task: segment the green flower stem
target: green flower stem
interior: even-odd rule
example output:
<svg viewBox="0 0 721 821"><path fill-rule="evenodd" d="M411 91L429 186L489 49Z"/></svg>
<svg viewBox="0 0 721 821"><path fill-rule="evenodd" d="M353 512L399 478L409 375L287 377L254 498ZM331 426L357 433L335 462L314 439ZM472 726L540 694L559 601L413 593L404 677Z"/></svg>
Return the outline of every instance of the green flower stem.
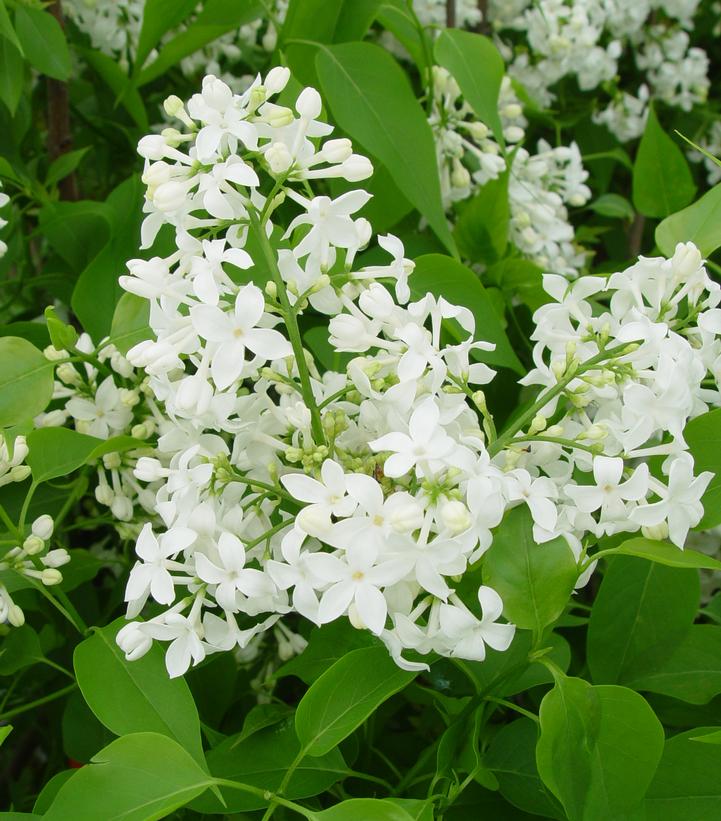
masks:
<svg viewBox="0 0 721 821"><path fill-rule="evenodd" d="M7 513L4 507L0 503L0 519L6 526L9 532L16 534L19 539L20 534L16 525L11 519Z"/></svg>
<svg viewBox="0 0 721 821"><path fill-rule="evenodd" d="M266 790L239 782L218 778L214 778L212 784L242 791L259 797L265 800L269 800L290 809L308 819L314 821L318 817L316 813L297 803L284 799L278 795Z"/></svg>
<svg viewBox="0 0 721 821"><path fill-rule="evenodd" d="M273 798L260 821L268 821L274 813L278 805L282 805L285 800L279 797L287 788L294 773L297 768L306 756L306 748L302 746L297 755L291 763L282 780L278 788L277 793ZM305 817L315 817L312 813L311 815Z"/></svg>
<svg viewBox="0 0 721 821"><path fill-rule="evenodd" d="M81 635L86 635L88 628L64 592L60 590L57 591L57 600L39 580L27 577L27 579L64 617Z"/></svg>
<svg viewBox="0 0 721 821"><path fill-rule="evenodd" d="M292 520L285 520L275 525L266 531L260 536L245 544L245 549L250 549L253 547L269 538L279 531L292 525Z"/></svg>
<svg viewBox="0 0 721 821"><path fill-rule="evenodd" d="M560 437L540 435L526 435L513 438L509 444L509 448L519 442L547 442L561 445L565 447L585 451L593 455L597 455L597 451L591 446L582 444Z"/></svg>
<svg viewBox="0 0 721 821"><path fill-rule="evenodd" d="M229 481L246 484L250 487L267 491L298 506L297 500L281 488L265 482L234 473Z"/></svg>
<svg viewBox="0 0 721 821"><path fill-rule="evenodd" d="M287 330L294 354L299 374L303 399L311 414L311 428L316 445L322 445L326 444L320 413L314 397L299 328L295 314L290 304L284 282L281 275L274 250L270 244L256 212L249 208L249 221L261 247L265 261L273 277L280 302L282 306Z"/></svg>
<svg viewBox="0 0 721 821"><path fill-rule="evenodd" d="M502 698L488 697L487 696L486 701L505 707L533 720L537 724L539 723L539 719L537 715L531 712L508 700Z"/></svg>
<svg viewBox="0 0 721 821"><path fill-rule="evenodd" d="M592 369L597 365L612 358L629 347L629 343L625 343L600 351L597 355L582 363L574 370L565 376L553 386L542 392L539 398L508 428L489 447L490 456L494 456L503 449L518 431L522 430L525 424L530 421L554 398L563 392L569 383L582 374Z"/></svg>
<svg viewBox="0 0 721 821"><path fill-rule="evenodd" d="M53 693L0 714L0 721L5 721L17 715L21 714L48 703L63 697L77 688L77 684L73 683Z"/></svg>

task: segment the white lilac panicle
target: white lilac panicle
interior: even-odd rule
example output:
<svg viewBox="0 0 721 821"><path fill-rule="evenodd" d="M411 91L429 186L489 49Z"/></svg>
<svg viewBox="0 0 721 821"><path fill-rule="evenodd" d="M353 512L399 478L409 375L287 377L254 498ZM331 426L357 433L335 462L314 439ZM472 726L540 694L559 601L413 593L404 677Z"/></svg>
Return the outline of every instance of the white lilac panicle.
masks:
<svg viewBox="0 0 721 821"><path fill-rule="evenodd" d="M605 125L622 142L638 137L643 132L650 97L685 111L706 100L709 87L709 59L703 50L690 44L698 0L638 0L628 3L617 0L513 0L492 0L488 5L488 24L495 33L497 45L508 65L509 74L521 83L537 104L551 109L556 99L560 82L565 78L573 78L581 91L596 91L600 106L594 114L594 121ZM642 76L631 86L626 78L626 66L631 60ZM604 103L607 92L612 98Z"/></svg>
<svg viewBox="0 0 721 821"><path fill-rule="evenodd" d="M82 334L76 342L76 350L87 358L81 365L63 361L56 365L52 408L34 418L35 428L70 426L81 433L105 440L131 436L140 443L137 448L111 451L104 454L98 465L94 494L97 502L111 510L116 528L125 538L136 537L139 526L132 522L137 512L144 516L155 511L154 492L140 484L135 475L135 468L140 458L154 453L157 432L166 424L166 418L160 413L149 388L145 374L135 369L107 338L96 347L87 334ZM69 353L49 346L43 352L52 363L67 358Z"/></svg>
<svg viewBox="0 0 721 821"><path fill-rule="evenodd" d="M141 530L126 596L130 621L117 636L128 659L139 658L155 640L166 643L168 673L176 677L211 653L232 650L248 654L268 630L290 645L283 621L300 616L320 626L341 618L378 636L400 667L425 670L429 653L481 661L488 647L505 650L515 629L501 620L503 604L497 592L479 583L468 600L458 583L482 558L507 510L524 505L538 542L561 536L579 561L579 584L591 573L584 546L603 534L644 529L683 544L683 535L698 522L706 473L696 477L682 437L683 423L719 397L706 381L721 370L717 292L694 246L680 246L673 260L645 260L607 280L587 276L570 285L561 275L545 278L552 301L537 313L536 366L524 382L539 387L539 398L516 425L497 437L482 391L495 372L477 359L494 346L477 338L473 313L430 294L410 302L413 265L397 237L375 238L360 212L369 195L360 187L333 200L317 181L338 176L357 182L372 169L320 119L321 99L314 89L304 89L290 109L271 101L290 79L287 69L275 69L240 96L211 76L187 107L175 98L168 102L183 128L140 140L145 161L147 235L166 223L175 227L176 250L166 258L130 263L122 287L149 300L152 337L128 351L129 363L146 373L147 402L159 412L157 452L136 461L135 480L147 484L155 519ZM300 331L309 312L328 314L327 335L308 349ZM341 370L324 370L313 354L317 344L348 361ZM663 473L655 476L637 462L647 452L667 455ZM387 265L363 266L363 250L377 243L388 256ZM451 341L440 332L448 319L460 330Z"/></svg>
<svg viewBox="0 0 721 821"><path fill-rule="evenodd" d="M471 197L487 182L508 171L508 194L510 213L510 237L521 252L542 268L573 278L583 268L587 255L576 243L567 208L582 206L590 199L591 193L586 183L588 177L577 145L551 147L545 140L539 140L535 154L521 146L526 122L508 76L504 77L499 96L499 111L506 149L499 144L488 125L478 120L472 109L462 97L458 84L446 69L435 67L433 105L429 121L434 134L443 200L447 211L451 213L454 203Z"/></svg>

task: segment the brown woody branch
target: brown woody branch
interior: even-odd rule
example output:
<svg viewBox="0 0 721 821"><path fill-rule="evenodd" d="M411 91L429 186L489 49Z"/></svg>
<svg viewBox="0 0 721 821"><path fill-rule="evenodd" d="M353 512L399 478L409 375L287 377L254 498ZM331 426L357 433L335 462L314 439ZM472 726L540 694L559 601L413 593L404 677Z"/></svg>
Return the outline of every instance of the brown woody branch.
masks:
<svg viewBox="0 0 721 821"><path fill-rule="evenodd" d="M64 82L47 77L47 145L48 155L51 162L72 149L72 137L70 125L69 100L68 86ZM73 172L59 182L59 191L61 199L70 200L79 200L77 181ZM64 30L64 19L60 0L55 0L46 8L56 19Z"/></svg>

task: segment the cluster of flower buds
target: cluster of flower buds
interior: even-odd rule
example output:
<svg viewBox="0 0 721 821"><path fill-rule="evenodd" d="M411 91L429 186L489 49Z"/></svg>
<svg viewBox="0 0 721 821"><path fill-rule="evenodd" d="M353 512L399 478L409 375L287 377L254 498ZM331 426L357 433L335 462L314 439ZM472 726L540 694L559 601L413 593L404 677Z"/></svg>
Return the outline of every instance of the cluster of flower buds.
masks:
<svg viewBox="0 0 721 821"><path fill-rule="evenodd" d="M48 543L52 536L54 527L53 519L45 513L39 517L32 523L29 535L24 538L21 545L16 545L5 554L0 562L0 571L12 570L19 576L47 587L54 586L62 582L63 576L59 568L71 561L68 552L63 548L48 550ZM23 611L13 600L6 586L0 583L0 624L7 624L17 627L24 624L25 618Z"/></svg>

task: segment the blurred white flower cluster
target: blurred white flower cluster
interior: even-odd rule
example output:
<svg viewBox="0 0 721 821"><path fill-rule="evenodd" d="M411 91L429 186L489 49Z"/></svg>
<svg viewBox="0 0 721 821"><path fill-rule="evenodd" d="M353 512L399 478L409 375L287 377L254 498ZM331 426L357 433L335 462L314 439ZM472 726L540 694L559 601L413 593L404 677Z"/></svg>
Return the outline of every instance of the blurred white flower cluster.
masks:
<svg viewBox="0 0 721 821"><path fill-rule="evenodd" d="M593 118L610 129L621 142L639 137L644 129L650 98L685 111L706 100L709 88L709 60L704 50L690 44L699 0L636 0L632 3L611 0L490 0L486 9L488 25L508 66L509 75L520 82L538 105L551 109L557 98L557 84L564 78L574 78L581 91L599 90L603 94ZM414 0L414 9L424 25L443 25L446 19L446 0ZM456 26L474 28L479 24L477 16L466 11L466 2L456 5ZM629 59L642 76L641 82L631 86L627 77Z"/></svg>
<svg viewBox="0 0 721 821"><path fill-rule="evenodd" d="M93 47L117 60L125 71L134 61L142 28L145 0L63 0L63 12L83 32L87 34ZM289 0L270 0L265 6L267 11L263 16L222 35L183 59L179 64L185 76L192 78L201 73L212 73L220 76L235 88L247 85L246 78L232 74L232 68L242 58L244 51L259 49L270 53L275 47L278 34L276 27L284 21ZM204 7L200 3L195 13L184 23L171 30L162 40L159 48L170 39L186 31ZM157 53L157 48L148 56L151 61Z"/></svg>
<svg viewBox="0 0 721 821"><path fill-rule="evenodd" d="M515 628L501 621L502 600L476 573L508 509L524 506L538 542L561 539L578 562L581 585L593 568L585 553L589 537L637 529L682 545L687 531L701 520L701 497L711 474L696 476L682 436L683 423L719 398L715 383L721 359L719 288L708 278L694 246L680 246L672 260L646 259L609 279L546 277L551 302L536 314L536 367L524 381L541 388L537 400L499 437L482 389L495 375L482 358L494 345L477 339L471 311L422 292L412 300L413 266L395 236L377 239L391 259L386 265L362 265L364 250L374 241L370 224L357 214L370 197L362 188L334 198L313 193L314 180L340 177L355 183L371 175L371 165L319 118L323 102L313 88L303 88L291 110L272 100L289 83L288 69L276 68L240 96L212 75L186 105L172 97L165 105L183 127L140 140L147 192L144 237L147 246L163 224L175 227L176 250L168 257L132 261L122 287L148 300L153 338L131 348L127 360L147 373L150 399L163 415L156 454L138 459L134 477L151 487L159 526L143 525L126 593L130 620L147 610L147 621L130 621L117 636L129 660L142 656L156 639L166 643L168 672L176 677L210 653L241 648L294 612L320 626L343 617L378 636L401 667L422 670L427 653L482 660L488 647L507 649ZM641 458L650 453L665 454L664 471L655 476ZM475 584L470 599L460 583L470 571ZM458 330L452 339L442 332L448 321ZM309 326L314 312L331 318ZM320 361L345 363L327 370Z"/></svg>
<svg viewBox="0 0 721 821"><path fill-rule="evenodd" d="M0 182L0 211L10 203L10 197L1 190L2 185ZM0 238L0 259L4 256L7 251L7 244ZM0 217L0 231L8 224L8 221L2 217Z"/></svg>
<svg viewBox="0 0 721 821"><path fill-rule="evenodd" d="M434 132L444 206L450 212L454 202L472 197L481 186L508 171L508 194L510 214L510 237L521 253L543 268L574 278L584 266L586 254L574 241L574 229L568 218L567 205L581 207L591 198L591 191L585 183L587 177L577 145L552 147L541 139L534 154L519 144L525 136L526 120L508 77L504 77L501 85L498 108L506 146L499 145L488 124L480 121L463 97L456 81L446 69L434 66L434 97L429 121Z"/></svg>

